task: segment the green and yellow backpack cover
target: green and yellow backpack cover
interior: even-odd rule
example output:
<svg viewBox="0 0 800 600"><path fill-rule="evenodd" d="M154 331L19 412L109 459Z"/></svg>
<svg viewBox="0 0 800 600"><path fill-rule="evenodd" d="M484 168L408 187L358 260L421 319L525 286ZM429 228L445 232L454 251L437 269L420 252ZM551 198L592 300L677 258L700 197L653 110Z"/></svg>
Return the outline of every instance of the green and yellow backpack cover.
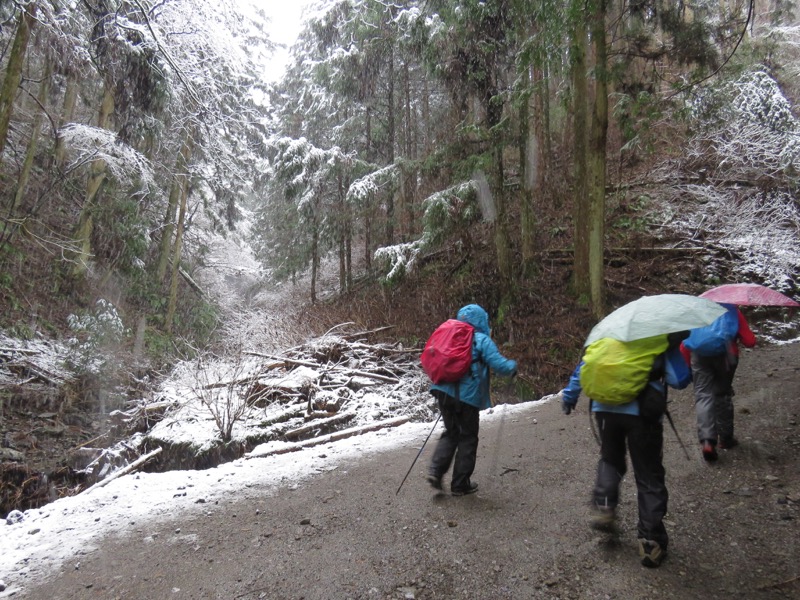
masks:
<svg viewBox="0 0 800 600"><path fill-rule="evenodd" d="M586 348L580 373L580 382L583 390L589 398L598 402L615 405L628 403L635 399L648 383L655 358L667 350L668 343L666 334L627 342L609 338L603 338L592 343Z"/></svg>

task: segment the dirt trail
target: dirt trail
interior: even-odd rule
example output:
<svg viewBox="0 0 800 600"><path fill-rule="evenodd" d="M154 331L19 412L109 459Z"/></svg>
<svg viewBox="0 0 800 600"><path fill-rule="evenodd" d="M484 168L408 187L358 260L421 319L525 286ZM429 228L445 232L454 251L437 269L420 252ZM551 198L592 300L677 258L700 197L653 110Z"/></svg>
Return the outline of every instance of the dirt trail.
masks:
<svg viewBox="0 0 800 600"><path fill-rule="evenodd" d="M738 598L800 598L800 427L800 344L762 348L743 354L736 382L736 425L741 447L723 453L717 465L704 464L695 443L691 389L672 394L672 415L692 458L687 461L672 429L665 429L665 453L670 501L667 524L671 537L670 555L659 570L641 568L636 551L634 485L630 473L624 483L620 511L622 532L617 542L598 535L587 527L589 493L593 480L597 452L584 399L571 417L562 416L557 402L532 407L504 419L484 419L475 480L482 486L477 495L459 498L434 494L422 479L430 448L423 454L399 495L394 494L424 438L403 449L366 456L360 462L315 477L295 489L210 507L204 517L187 521L177 516L121 538L110 538L17 597L56 600L95 598L146 599L379 599L664 598L708 600Z"/></svg>

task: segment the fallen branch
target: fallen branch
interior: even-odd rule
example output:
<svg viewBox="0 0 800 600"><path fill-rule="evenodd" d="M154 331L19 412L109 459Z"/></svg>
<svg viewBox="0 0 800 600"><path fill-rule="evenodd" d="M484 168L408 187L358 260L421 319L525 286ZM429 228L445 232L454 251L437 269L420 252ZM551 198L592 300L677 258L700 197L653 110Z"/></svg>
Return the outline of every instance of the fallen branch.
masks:
<svg viewBox="0 0 800 600"><path fill-rule="evenodd" d="M281 364L292 364L300 366L307 366L311 368L323 368L320 364L309 361L305 361L261 353L250 351L244 351L241 353L248 355L271 359L277 361Z"/></svg>
<svg viewBox="0 0 800 600"><path fill-rule="evenodd" d="M624 287L628 287L636 289L646 294L647 290L644 288L635 284L617 280L607 277L605 279L606 282L611 283Z"/></svg>
<svg viewBox="0 0 800 600"><path fill-rule="evenodd" d="M200 389L208 390L213 389L224 388L230 386L240 385L248 383L255 383L259 377L256 375L250 375L242 378L226 381L222 381L209 384L203 386L202 385Z"/></svg>
<svg viewBox="0 0 800 600"><path fill-rule="evenodd" d="M104 479L98 482L84 491L84 493L88 493L96 489L106 485L115 479L134 470L161 452L163 448L159 447L147 454L142 456L141 457L125 467L113 473Z"/></svg>
<svg viewBox="0 0 800 600"><path fill-rule="evenodd" d="M782 581L774 583L761 585L756 589L760 590L764 590L771 589L784 586L785 585L800 580L800 575L798 575Z"/></svg>

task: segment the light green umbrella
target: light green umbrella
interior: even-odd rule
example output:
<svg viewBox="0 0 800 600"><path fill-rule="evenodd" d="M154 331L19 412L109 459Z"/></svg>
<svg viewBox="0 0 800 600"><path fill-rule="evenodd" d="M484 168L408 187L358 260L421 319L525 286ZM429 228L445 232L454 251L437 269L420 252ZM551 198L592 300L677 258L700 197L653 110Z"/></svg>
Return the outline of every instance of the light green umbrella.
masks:
<svg viewBox="0 0 800 600"><path fill-rule="evenodd" d="M593 328L584 345L587 346L601 338L611 338L621 341L631 341L657 335L693 329L709 325L727 311L719 303L703 298L682 294L662 294L660 295L646 296L622 306L608 315Z"/></svg>

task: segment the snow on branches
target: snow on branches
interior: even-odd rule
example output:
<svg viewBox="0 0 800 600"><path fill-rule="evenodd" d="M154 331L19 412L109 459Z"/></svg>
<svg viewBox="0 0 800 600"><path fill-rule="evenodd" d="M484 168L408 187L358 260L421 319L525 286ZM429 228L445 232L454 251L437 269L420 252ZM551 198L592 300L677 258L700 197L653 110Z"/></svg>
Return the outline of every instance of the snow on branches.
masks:
<svg viewBox="0 0 800 600"><path fill-rule="evenodd" d="M377 261L388 265L388 271L383 278L387 283L394 283L413 270L417 259L425 244L423 238L416 241L378 248L375 252L374 256Z"/></svg>
<svg viewBox="0 0 800 600"><path fill-rule="evenodd" d="M391 164L374 171L356 180L350 186L346 195L346 200L350 203L356 205L365 205L369 203L370 199L376 196L382 191L391 193L397 181L399 175L400 169L397 164Z"/></svg>
<svg viewBox="0 0 800 600"><path fill-rule="evenodd" d="M119 183L129 185L140 183L147 187L156 188L152 166L145 156L126 144L122 143L115 132L100 128L71 122L59 130L59 136L75 157L69 169L77 168L97 160L104 161L107 174L114 178Z"/></svg>
<svg viewBox="0 0 800 600"><path fill-rule="evenodd" d="M717 246L741 259L738 273L759 278L781 289L787 273L795 272L800 261L800 214L795 198L797 185L800 181L800 124L792 112L792 107L775 80L766 70L758 69L746 73L734 81L725 82L716 89L703 90L690 100L697 133L687 144L684 165L691 183L682 182L677 188L680 198L668 203L682 208L666 218L671 227L696 232L706 246Z"/></svg>
<svg viewBox="0 0 800 600"><path fill-rule="evenodd" d="M425 208L423 219L424 227L422 236L415 241L383 247L376 250L374 256L376 260L383 263L387 270L382 280L392 284L414 270L421 252L427 247L450 235L456 235L464 247L469 245L469 226L482 216L477 201L476 186L480 184L471 179L435 193L422 201Z"/></svg>
<svg viewBox="0 0 800 600"><path fill-rule="evenodd" d="M717 163L716 169L725 167L728 179L761 179L766 175L780 185L783 178L795 179L800 170L800 123L792 113L790 104L773 78L762 69L743 74L738 80L727 83L717 90L706 90L693 99L692 107L701 129L689 145L689 157L700 161L709 160Z"/></svg>

